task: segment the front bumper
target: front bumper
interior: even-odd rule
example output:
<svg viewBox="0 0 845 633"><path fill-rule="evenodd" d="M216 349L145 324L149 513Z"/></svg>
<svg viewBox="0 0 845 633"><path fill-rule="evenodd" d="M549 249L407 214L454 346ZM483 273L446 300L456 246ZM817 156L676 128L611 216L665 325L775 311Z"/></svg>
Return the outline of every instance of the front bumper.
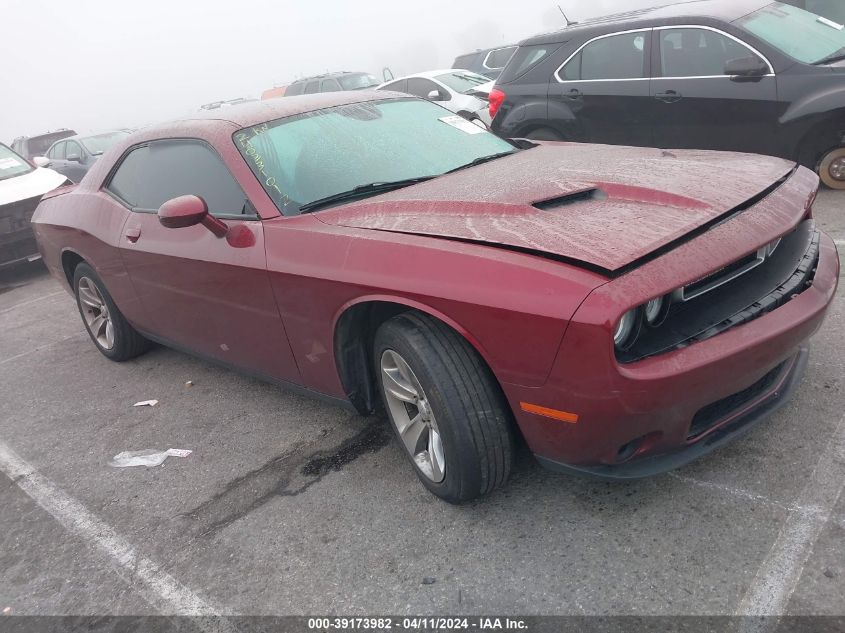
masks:
<svg viewBox="0 0 845 633"><path fill-rule="evenodd" d="M711 338L681 349L628 365L618 364L593 326L572 321L566 334L554 369L544 387L530 388L506 384L502 385L528 446L543 465L559 470L612 479L627 479L651 475L684 465L745 433L787 402L800 382L807 360L807 340L820 328L837 288L840 262L832 239L822 234L817 269L811 286L774 311ZM519 409L523 402L576 414L578 422L566 422L531 414Z"/></svg>
<svg viewBox="0 0 845 633"><path fill-rule="evenodd" d="M589 478L617 481L637 479L652 476L679 468L746 434L787 404L799 386L805 373L809 355L809 347L803 347L799 353L780 368L773 386L733 412L721 422L715 430L696 442L685 446L672 453L651 456L613 465L602 464L593 466L570 466L536 455L540 464L551 470Z"/></svg>
<svg viewBox="0 0 845 633"><path fill-rule="evenodd" d="M15 202L0 206L0 268L27 261L40 260L40 256L35 237L31 224L31 219L41 196Z"/></svg>

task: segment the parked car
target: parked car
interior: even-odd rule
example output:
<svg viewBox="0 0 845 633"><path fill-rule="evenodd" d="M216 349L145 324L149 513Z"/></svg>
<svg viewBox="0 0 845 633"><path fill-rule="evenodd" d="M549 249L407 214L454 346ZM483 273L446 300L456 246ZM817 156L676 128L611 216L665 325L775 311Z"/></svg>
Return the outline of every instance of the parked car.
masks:
<svg viewBox="0 0 845 633"><path fill-rule="evenodd" d="M24 158L31 160L37 156L44 156L53 143L61 139L75 136L76 132L70 129L62 129L54 132L51 132L36 136L28 137L23 136L15 139L12 143L11 149Z"/></svg>
<svg viewBox="0 0 845 633"><path fill-rule="evenodd" d="M405 93L436 102L453 112L460 114L469 120L480 119L489 125L489 94L493 87L493 82L483 75L460 69L448 69L431 71L407 76L380 85L377 89Z"/></svg>
<svg viewBox="0 0 845 633"><path fill-rule="evenodd" d="M804 10L769 0L704 0L643 10L581 24L524 41L500 78L490 98L493 131L504 136L674 148L712 149L751 152L783 157L817 171L826 185L845 190L845 30Z"/></svg>
<svg viewBox="0 0 845 633"><path fill-rule="evenodd" d="M277 86L270 89L263 91L260 97L261 100L265 100L275 98L279 98L285 96L287 86Z"/></svg>
<svg viewBox="0 0 845 633"><path fill-rule="evenodd" d="M347 72L343 71L304 78L292 82L287 88L284 96L296 96L304 94L309 94L329 92L363 90L377 87L381 82L372 74L360 72Z"/></svg>
<svg viewBox="0 0 845 633"><path fill-rule="evenodd" d="M45 196L32 221L48 268L73 295L95 347L115 362L138 356L155 340L372 414L383 402L398 439L420 480L433 494L454 503L486 494L507 480L518 434L548 467L616 479L644 476L682 465L745 432L789 400L805 370L808 340L820 326L836 291L840 263L834 242L818 229L811 215L819 178L784 159L724 153L506 141L428 101L384 93L336 93L232 107L223 121L212 114L137 131L95 165L80 185Z"/></svg>
<svg viewBox="0 0 845 633"><path fill-rule="evenodd" d="M201 105L199 109L201 111L206 111L215 110L245 103L258 101L258 99L247 97L241 97L228 100L221 100Z"/></svg>
<svg viewBox="0 0 845 633"><path fill-rule="evenodd" d="M845 24L845 4L840 0L785 0L786 3L796 6L818 15L835 21L839 24Z"/></svg>
<svg viewBox="0 0 845 633"><path fill-rule="evenodd" d="M102 154L114 145L128 136L130 132L123 130L114 130L93 135L85 136L79 135L68 137L53 144L46 153L44 160L35 159L37 163L50 168L63 175L73 183L79 182Z"/></svg>
<svg viewBox="0 0 845 633"><path fill-rule="evenodd" d="M508 46L479 50L475 52L458 56L454 61L453 68L458 69L467 69L492 79L498 78L502 71L516 51L518 47L513 44Z"/></svg>
<svg viewBox="0 0 845 633"><path fill-rule="evenodd" d="M66 183L66 178L51 170L37 167L5 145L0 144L0 268L27 261L33 261L40 258L30 221L37 205L42 195Z"/></svg>

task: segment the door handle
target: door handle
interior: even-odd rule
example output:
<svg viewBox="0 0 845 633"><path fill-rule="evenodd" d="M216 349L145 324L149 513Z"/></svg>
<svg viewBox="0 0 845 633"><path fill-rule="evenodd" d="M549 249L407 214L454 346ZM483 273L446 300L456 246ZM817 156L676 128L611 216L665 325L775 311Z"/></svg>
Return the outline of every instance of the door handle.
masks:
<svg viewBox="0 0 845 633"><path fill-rule="evenodd" d="M125 236L127 240L131 243L136 243L141 235L141 227L134 227L128 228L125 232Z"/></svg>
<svg viewBox="0 0 845 633"><path fill-rule="evenodd" d="M681 100L683 98L682 94L681 94L676 91L672 90L667 91L662 93L655 94L655 98L665 103L674 103Z"/></svg>
<svg viewBox="0 0 845 633"><path fill-rule="evenodd" d="M564 95L569 99L572 100L577 100L582 98L583 94L580 90L576 89L573 89Z"/></svg>

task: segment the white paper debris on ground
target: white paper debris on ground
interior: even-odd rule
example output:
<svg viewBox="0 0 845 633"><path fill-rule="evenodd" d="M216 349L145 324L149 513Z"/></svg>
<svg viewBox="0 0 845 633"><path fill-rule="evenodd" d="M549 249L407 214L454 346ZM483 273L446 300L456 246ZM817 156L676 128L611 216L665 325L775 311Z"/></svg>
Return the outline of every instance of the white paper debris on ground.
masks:
<svg viewBox="0 0 845 633"><path fill-rule="evenodd" d="M127 451L116 454L108 466L119 468L138 466L144 466L151 467L161 465L169 456L187 458L192 452L192 450L184 449L174 449L172 448L165 451L161 451L157 449L147 449L139 451Z"/></svg>
<svg viewBox="0 0 845 633"><path fill-rule="evenodd" d="M192 380L187 380L185 384L186 387L192 387L194 384Z"/></svg>
<svg viewBox="0 0 845 633"><path fill-rule="evenodd" d="M137 407L148 406L153 407L157 405L159 401L157 400L148 400L144 401L137 402L132 406Z"/></svg>

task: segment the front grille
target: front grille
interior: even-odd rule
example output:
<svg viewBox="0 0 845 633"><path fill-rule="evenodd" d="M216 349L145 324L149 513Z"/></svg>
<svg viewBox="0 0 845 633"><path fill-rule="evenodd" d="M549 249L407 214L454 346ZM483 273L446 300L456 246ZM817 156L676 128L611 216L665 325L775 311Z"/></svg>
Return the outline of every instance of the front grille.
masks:
<svg viewBox="0 0 845 633"><path fill-rule="evenodd" d="M815 228L812 220L806 220L793 233L784 237L767 258L746 272L687 301L674 299L663 324L655 328L643 327L638 339L629 350L615 352L620 363L630 363L686 347L713 337L721 333L770 313L802 293L813 284L820 251L820 234ZM725 276L725 268L712 275ZM736 262L750 261L751 255ZM709 276L700 282L712 281L713 276Z"/></svg>
<svg viewBox="0 0 845 633"><path fill-rule="evenodd" d="M31 224L31 220L41 196L0 206L0 265L12 262L32 256L38 252Z"/></svg>
<svg viewBox="0 0 845 633"><path fill-rule="evenodd" d="M687 440L691 440L703 434L717 425L722 421L748 403L772 389L776 384L782 373L787 363L783 363L768 373L758 381L746 389L711 404L703 408L694 416L687 435Z"/></svg>
<svg viewBox="0 0 845 633"><path fill-rule="evenodd" d="M41 196L37 197L15 202L0 206L0 236L7 234L17 232L29 228L32 217L37 206Z"/></svg>

